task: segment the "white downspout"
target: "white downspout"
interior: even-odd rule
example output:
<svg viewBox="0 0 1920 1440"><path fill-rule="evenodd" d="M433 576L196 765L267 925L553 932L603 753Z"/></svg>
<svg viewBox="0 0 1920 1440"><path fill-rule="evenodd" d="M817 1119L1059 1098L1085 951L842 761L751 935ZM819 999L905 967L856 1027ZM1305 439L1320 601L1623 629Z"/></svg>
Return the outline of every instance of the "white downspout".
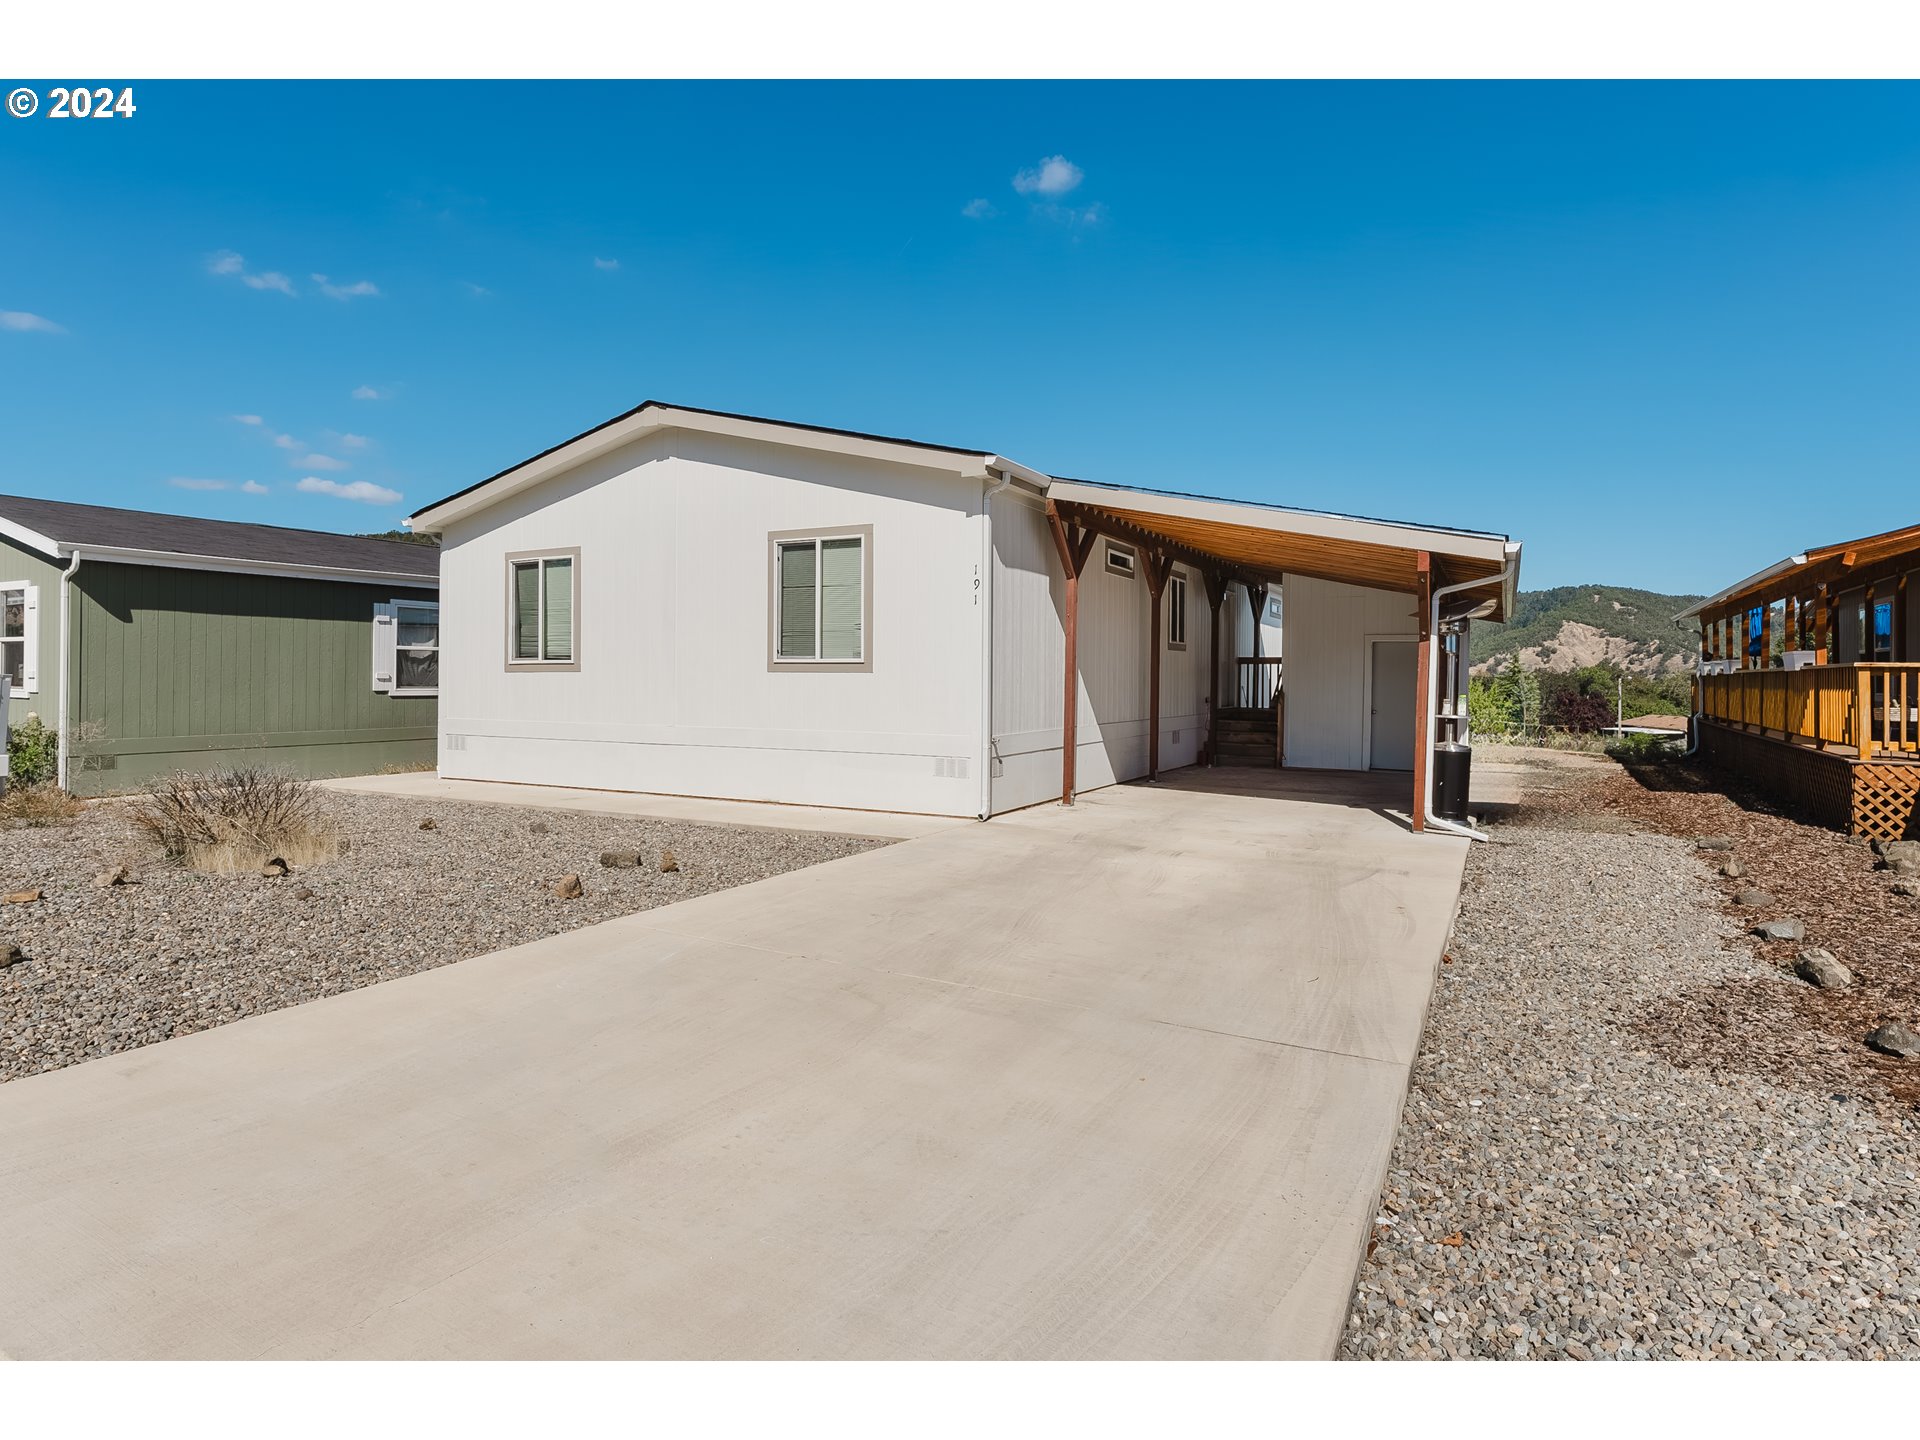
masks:
<svg viewBox="0 0 1920 1440"><path fill-rule="evenodd" d="M1421 799L1422 817L1426 827L1477 840L1487 840L1487 836L1476 830L1439 817L1434 813L1433 800L1435 778L1434 752L1437 723L1438 670L1441 647L1438 642L1440 603L1448 595L1497 583L1504 588L1516 571L1520 550L1519 545L1508 545L1504 567L1494 575L1438 588L1431 592L1428 622L1428 661L1424 683L1428 753Z"/></svg>
<svg viewBox="0 0 1920 1440"><path fill-rule="evenodd" d="M994 556L991 500L1013 483L1013 475L1002 470L997 476L990 470L983 491L982 516L982 542L978 595L981 618L981 675L980 758L978 818L986 821L992 814L993 723L993 686L994 638L992 609L994 589L992 581Z"/></svg>
<svg viewBox="0 0 1920 1440"><path fill-rule="evenodd" d="M57 786L64 791L68 789L70 764L69 711L70 676L74 651L70 624L71 607L70 602L71 582L82 560L82 552L76 547L71 553L70 563L62 572L58 607L60 665L57 698Z"/></svg>

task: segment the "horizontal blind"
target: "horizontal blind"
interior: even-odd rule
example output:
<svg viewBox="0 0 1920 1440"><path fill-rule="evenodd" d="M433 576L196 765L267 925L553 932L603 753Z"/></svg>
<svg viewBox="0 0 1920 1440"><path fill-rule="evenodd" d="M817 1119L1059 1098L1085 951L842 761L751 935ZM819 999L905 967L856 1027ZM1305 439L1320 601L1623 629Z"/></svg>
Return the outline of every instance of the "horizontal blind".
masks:
<svg viewBox="0 0 1920 1440"><path fill-rule="evenodd" d="M824 540L821 545L821 656L829 660L859 660L862 656L862 541L858 537Z"/></svg>
<svg viewBox="0 0 1920 1440"><path fill-rule="evenodd" d="M815 659L815 602L816 558L814 541L778 546L779 592L779 657L784 658Z"/></svg>
<svg viewBox="0 0 1920 1440"><path fill-rule="evenodd" d="M513 567L514 593L514 623L513 654L515 659L530 660L539 659L538 638L538 604L539 568L537 563L516 563Z"/></svg>
<svg viewBox="0 0 1920 1440"><path fill-rule="evenodd" d="M545 660L571 660L573 656L573 562L569 557L545 560L544 610Z"/></svg>

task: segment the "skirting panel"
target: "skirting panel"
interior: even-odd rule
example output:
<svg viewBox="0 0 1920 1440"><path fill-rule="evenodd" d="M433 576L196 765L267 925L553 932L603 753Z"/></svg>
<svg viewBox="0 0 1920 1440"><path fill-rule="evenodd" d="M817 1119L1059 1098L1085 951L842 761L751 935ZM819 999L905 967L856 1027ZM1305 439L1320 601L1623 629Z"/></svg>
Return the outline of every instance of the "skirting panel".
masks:
<svg viewBox="0 0 1920 1440"><path fill-rule="evenodd" d="M1876 761L1861 764L1844 757L1707 722L1701 726L1701 754L1710 765L1734 773L1808 821L1868 838L1890 840L1920 836L1920 764Z"/></svg>

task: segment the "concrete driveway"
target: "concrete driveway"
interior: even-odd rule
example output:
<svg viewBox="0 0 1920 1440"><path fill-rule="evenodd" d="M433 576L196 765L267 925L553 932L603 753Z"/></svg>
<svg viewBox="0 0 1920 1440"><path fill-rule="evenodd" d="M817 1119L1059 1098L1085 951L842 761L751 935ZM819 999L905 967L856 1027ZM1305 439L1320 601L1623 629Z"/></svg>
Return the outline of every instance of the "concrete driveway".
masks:
<svg viewBox="0 0 1920 1440"><path fill-rule="evenodd" d="M15 1357L1254 1358L1329 1355L1343 1321L1460 882L1465 840L1413 836L1378 811L1405 789L1350 775L1192 771L901 844L0 1088L0 1352Z"/></svg>

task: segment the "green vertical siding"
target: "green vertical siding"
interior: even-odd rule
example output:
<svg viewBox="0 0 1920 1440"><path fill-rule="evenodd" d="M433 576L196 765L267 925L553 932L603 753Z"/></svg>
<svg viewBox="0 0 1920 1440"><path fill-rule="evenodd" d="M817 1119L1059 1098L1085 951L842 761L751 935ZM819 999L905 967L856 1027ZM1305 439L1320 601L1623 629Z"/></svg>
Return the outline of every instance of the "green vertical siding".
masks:
<svg viewBox="0 0 1920 1440"><path fill-rule="evenodd" d="M432 593L391 586L263 577L87 561L75 579L71 605L78 653L69 714L86 738L75 749L72 787L85 794L134 788L155 774L243 763L269 764L312 775L364 773L392 765L434 762L436 701L430 697L395 698L371 689L372 622L375 604L410 595L433 599ZM49 601L42 600L42 695L51 696L46 666ZM51 721L52 700L41 711Z"/></svg>
<svg viewBox="0 0 1920 1440"><path fill-rule="evenodd" d="M0 695L0 703L7 704L9 724L19 724L30 714L37 714L50 726L55 723L61 658L58 606L61 569L56 563L0 535L0 581L23 581L39 587L38 692L17 700Z"/></svg>

